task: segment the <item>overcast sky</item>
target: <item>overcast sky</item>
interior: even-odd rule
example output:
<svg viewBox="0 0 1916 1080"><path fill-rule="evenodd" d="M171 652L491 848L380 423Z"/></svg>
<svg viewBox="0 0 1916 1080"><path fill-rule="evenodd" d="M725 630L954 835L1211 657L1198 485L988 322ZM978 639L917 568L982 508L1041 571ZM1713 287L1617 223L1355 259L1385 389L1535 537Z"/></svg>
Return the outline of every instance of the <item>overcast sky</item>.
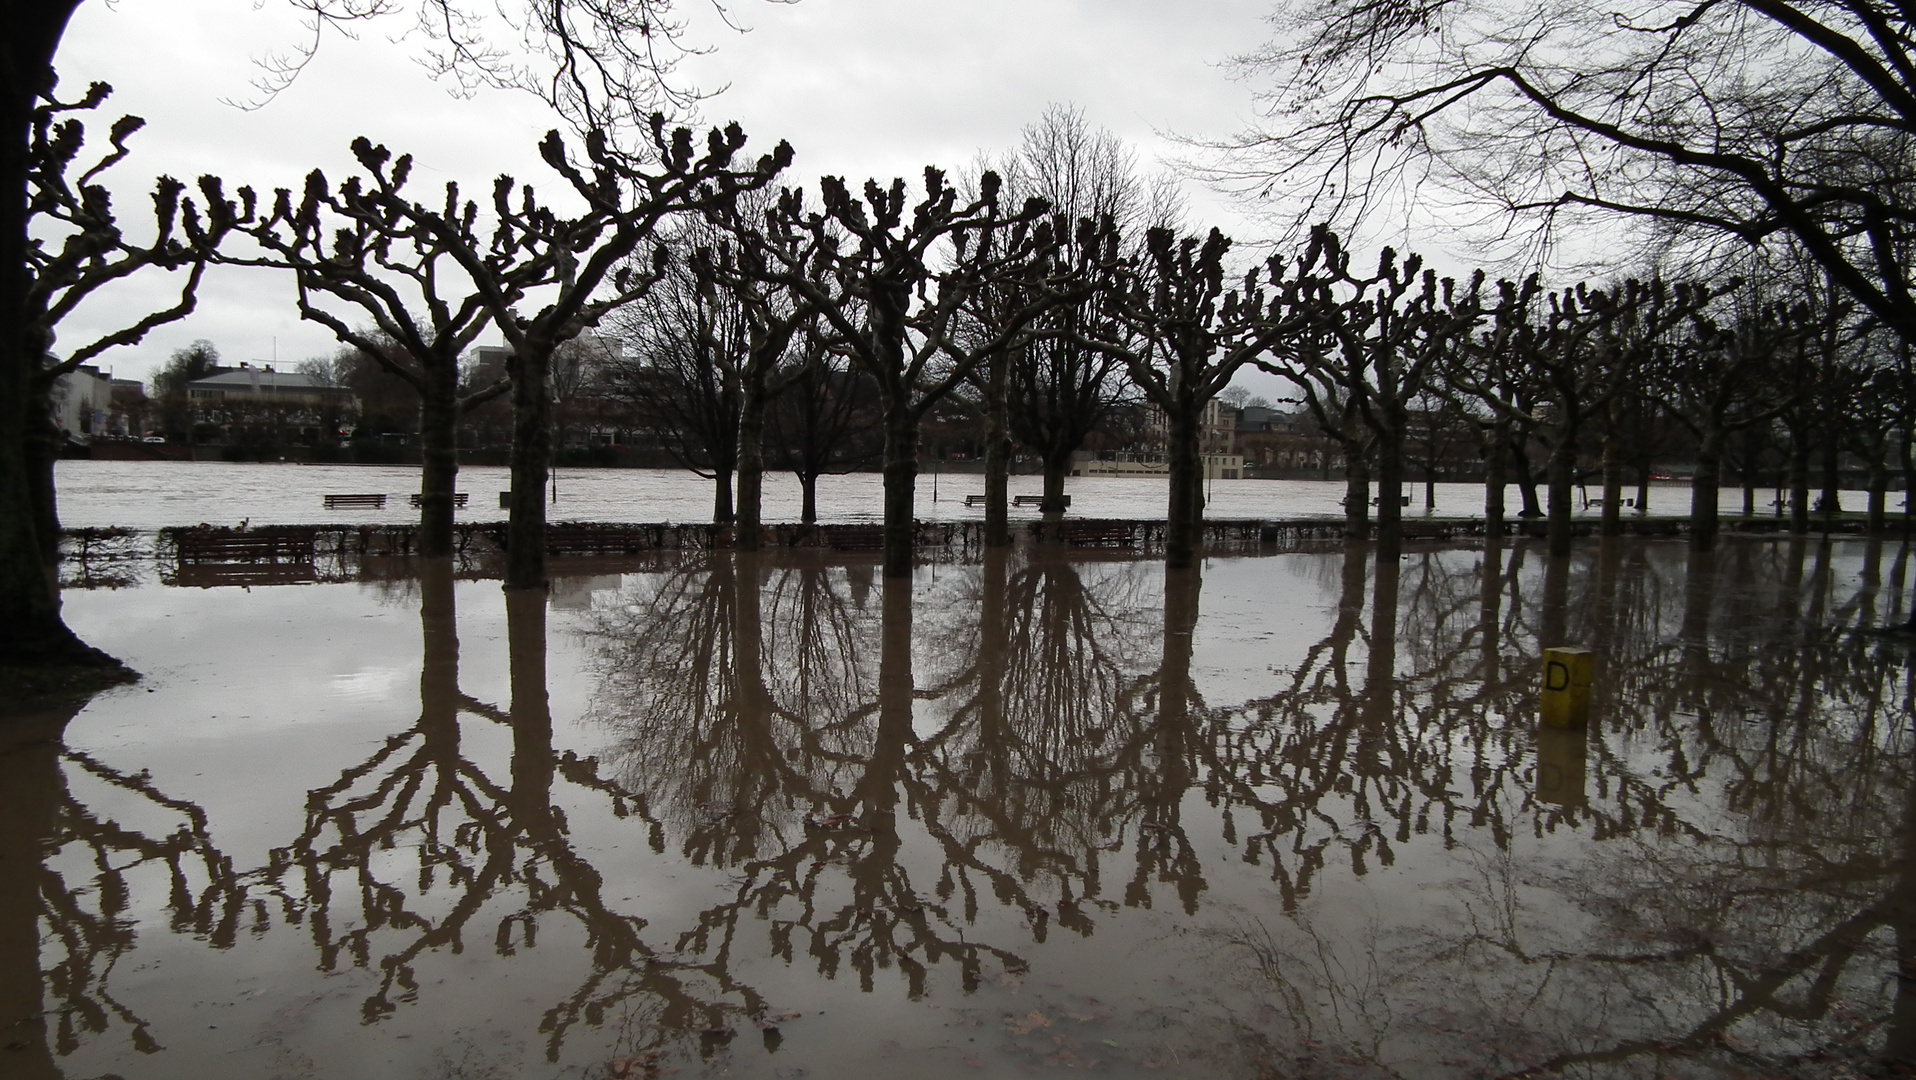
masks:
<svg viewBox="0 0 1916 1080"><path fill-rule="evenodd" d="M692 31L716 50L682 65L681 78L704 87L729 87L703 106L709 120L738 120L760 152L787 138L798 151L792 177L814 189L817 175L915 177L928 162L961 167L980 151L1001 152L1051 103L1071 103L1130 142L1147 165L1183 152L1173 136L1222 135L1242 125L1250 109L1250 88L1233 80L1221 62L1262 42L1270 0L1217 0L1198 6L1143 0L804 0L792 5L743 2L733 12L751 31L741 35L701 18ZM315 164L343 177L351 160L346 146L359 133L415 156L417 185L456 179L482 192L499 172L546 180L532 147L553 121L535 99L498 91L458 100L419 67L404 14L368 27L357 41L331 35L300 80L262 109L247 112L225 102L252 97L256 57L292 46L301 36L293 11L283 0L87 0L72 22L56 61L68 97L92 80L106 80L117 90L105 111L146 117L131 157L117 169L123 215L142 208L127 189L164 171L187 179L209 171L263 189L296 184ZM226 268L209 275L195 315L101 359L120 377L146 378L175 349L199 337L214 341L227 362L274 359L289 365L336 348L329 332L297 319L286 275ZM1237 206L1191 182L1192 225L1218 224L1236 236L1253 234ZM100 305L63 331L63 344L77 344L111 314ZM166 281L156 277L111 307L159 301Z"/></svg>

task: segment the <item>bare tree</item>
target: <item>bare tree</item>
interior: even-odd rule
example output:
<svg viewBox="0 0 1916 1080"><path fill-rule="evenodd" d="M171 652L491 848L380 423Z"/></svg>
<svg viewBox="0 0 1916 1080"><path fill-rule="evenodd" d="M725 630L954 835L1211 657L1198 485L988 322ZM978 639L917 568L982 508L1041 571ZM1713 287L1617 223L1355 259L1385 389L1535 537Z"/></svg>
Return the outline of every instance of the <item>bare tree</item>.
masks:
<svg viewBox="0 0 1916 1080"><path fill-rule="evenodd" d="M127 140L145 124L139 117L124 116L111 126L106 150L87 162L85 124L78 115L99 108L111 91L105 83L95 83L75 102L55 98L50 71L44 93L35 99L26 140L26 191L21 228L35 230L18 262L0 270L18 284L19 304L13 309L19 362L0 409L13 411L0 424L16 438L0 438L0 473L22 481L14 493L24 498L0 513L0 662L108 664L110 659L78 642L60 619L55 569L60 529L53 473L61 439L50 414L55 382L111 348L138 343L153 328L181 319L193 310L206 264L241 211L225 198L219 178L206 176L199 181L206 218L179 180L163 176L154 183L152 239L143 242L128 235L101 181L104 173L128 157ZM153 271L180 271L177 298L167 307L127 316L118 328L54 355L59 325L86 301L133 275ZM13 487L0 478L0 493ZM241 191L250 208L251 192Z"/></svg>
<svg viewBox="0 0 1916 1080"><path fill-rule="evenodd" d="M798 302L815 309L827 339L876 381L885 413L885 573L899 577L910 573L915 530L914 499L920 421L987 357L1017 335L1051 300L1040 294L982 339L960 340L955 323L968 297L990 281L1022 276L1035 281L1045 277L1054 244L1048 223L1031 224L1046 208L1035 199L1010 215L999 205L1000 179L989 172L980 179L977 198L963 200L939 169L926 168L923 199L909 206L906 183L898 178L888 188L869 180L858 197L837 177L821 178L821 207L808 207L801 191L788 189L760 221L735 221L740 271L788 290Z"/></svg>
<svg viewBox="0 0 1916 1080"><path fill-rule="evenodd" d="M1114 264L1114 279L1107 283L1102 298L1114 329L1129 331L1124 336L1081 337L1082 344L1122 358L1141 393L1160 411L1166 424L1169 478L1166 562L1172 569L1191 566L1201 537L1203 461L1200 452L1202 414L1206 406L1244 367L1295 328L1301 278L1331 252L1328 233L1317 236L1291 276L1278 256L1247 270L1239 281L1228 277L1224 261L1233 242L1215 228L1202 240L1155 227L1146 234L1145 254Z"/></svg>

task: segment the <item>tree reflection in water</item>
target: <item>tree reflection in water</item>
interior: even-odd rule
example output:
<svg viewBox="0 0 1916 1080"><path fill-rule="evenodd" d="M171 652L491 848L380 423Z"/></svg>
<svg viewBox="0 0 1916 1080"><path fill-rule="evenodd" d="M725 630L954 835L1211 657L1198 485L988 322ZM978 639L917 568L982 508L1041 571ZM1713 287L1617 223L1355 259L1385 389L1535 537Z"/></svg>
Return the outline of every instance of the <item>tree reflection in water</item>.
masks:
<svg viewBox="0 0 1916 1080"><path fill-rule="evenodd" d="M620 912L604 895L602 874L575 844L565 811L555 804L555 786L567 785L614 817L649 820L645 801L598 774L598 762L555 748L547 685L547 598L536 591L506 593L511 700L504 712L460 691L451 565L431 562L422 567L420 611L424 638L419 721L330 785L308 793L305 829L256 875L256 887L277 896L287 922L305 922L323 971L349 964L378 971L378 987L361 1006L362 1020L373 1023L421 993L416 967L429 952L460 952L473 934L503 957L530 949L559 922L582 932L591 968L575 991L546 1010L539 1025L549 1060L557 1060L566 1034L581 1021L597 1027L616 1007L624 1010L625 1049L640 1054L674 1039L727 1030L727 1018L762 1013L765 1005L750 988L733 983L721 966L678 962L647 943L645 919ZM498 778L464 753L461 726L463 716L510 727L511 753L506 777Z"/></svg>
<svg viewBox="0 0 1916 1080"><path fill-rule="evenodd" d="M1828 544L1733 544L1712 556L1666 546L1603 546L1574 560L1546 560L1540 604L1524 605L1526 544L1471 573L1455 555L1408 558L1396 585L1388 565L1375 581L1363 683L1346 674L1362 556L1347 557L1339 622L1282 694L1214 714L1201 771L1228 815L1250 814L1260 827L1241 841L1246 858L1268 863L1288 918L1251 915L1213 939L1252 964L1262 1013L1239 1013L1237 1030L1272 1065L1305 1072L1335 1059L1350 1074L1467 1062L1489 1074L1624 1073L1787 1065L1885 1040L1890 1056L1909 1056L1916 1012L1903 972L1916 938L1911 842L1916 836L1907 646L1840 628L1880 624L1880 546L1868 547L1860 591L1838 590ZM1602 654L1592 733L1535 731L1537 648L1562 641L1597 643ZM1348 903L1372 853L1385 865L1416 851L1408 877L1428 883L1409 919L1376 901L1368 919L1352 917ZM1305 902L1336 849L1348 852L1353 877L1334 888L1342 907ZM1430 844L1448 853L1449 876L1431 870Z"/></svg>
<svg viewBox="0 0 1916 1080"><path fill-rule="evenodd" d="M0 873L0 1066L9 1076L56 1077L55 1055L118 1024L142 1050L162 1042L107 987L114 963L132 947L137 889L164 889L174 928L227 948L276 912L314 948L322 971L362 968L373 977L358 1019L375 1025L429 992L428 967L474 946L563 987L533 1006L550 1060L580 1026L614 1026L626 1061L666 1049L709 1055L751 1022L774 1050L780 1035L751 973L767 957L919 998L939 979L976 991L999 969L1072 979L1069 938L1157 943L1125 961L1153 973L1204 963L1208 1010L1186 1010L1188 1040L1219 1071L1264 1074L1684 1074L1916 1053L1916 840L1908 646L1850 629L1900 621L1908 559L1902 546L1797 539L1691 554L1681 545L1608 540L1563 560L1524 540L1477 550L1415 551L1378 569L1367 548L1205 569L1211 584L1315 572L1328 614L1313 624L1302 607L1263 613L1290 656L1269 693L1244 703L1206 699L1206 643L1223 628L1199 572L1031 548L881 582L875 565L805 553L699 553L599 594L579 627L595 681L587 717L612 744L600 760L575 754L548 697L546 599L513 593L506 604L511 698L502 709L462 692L451 568L427 565L418 584L423 648L418 721L306 798L304 825L256 872L234 872L200 809L50 740L0 753L0 865L33 871ZM642 832L659 858L724 872L718 903L636 909L612 898L600 825ZM1536 730L1539 647L1589 643L1601 656L1591 732ZM91 808L85 790L140 809L139 824ZM1163 991L1140 974L1138 998Z"/></svg>
<svg viewBox="0 0 1916 1080"><path fill-rule="evenodd" d="M951 580L916 630L937 656L932 684L921 686L914 667L914 607L910 581L885 581L872 612L869 566L716 554L647 583L599 619L603 685L594 713L623 736L616 760L627 785L651 793L689 860L734 870L738 883L731 901L706 910L679 948L726 962L744 916L770 919L772 951L789 961L801 946L827 978L848 963L869 990L879 969L899 968L913 997L924 993L930 965L954 962L966 989L978 986L986 959L1019 971L1029 962L1010 945L969 938L984 896L1023 914L1033 940L1043 942L1051 921L1088 934L1087 907L1099 899L1098 855L1112 848L1143 794L1137 778L1150 738L1123 705L1138 692L1127 664L1141 627L1132 598L1141 564L1118 564L1088 587L1072 564L1049 558L1012 566L1001 550ZM936 851L935 880L920 880L900 853L921 843Z"/></svg>
<svg viewBox="0 0 1916 1080"><path fill-rule="evenodd" d="M146 1019L117 999L109 984L115 967L138 944L136 890L161 894L172 931L197 937L218 950L234 946L250 909L231 861L213 842L204 809L159 790L147 775L124 773L59 742L60 731L84 703L76 702L48 713L0 715L6 741L0 744L0 1074L21 1080L54 1080L62 1075L54 1059L77 1051L84 1041L120 1029L135 1052L152 1055L163 1048ZM253 904L256 926L265 913Z"/></svg>

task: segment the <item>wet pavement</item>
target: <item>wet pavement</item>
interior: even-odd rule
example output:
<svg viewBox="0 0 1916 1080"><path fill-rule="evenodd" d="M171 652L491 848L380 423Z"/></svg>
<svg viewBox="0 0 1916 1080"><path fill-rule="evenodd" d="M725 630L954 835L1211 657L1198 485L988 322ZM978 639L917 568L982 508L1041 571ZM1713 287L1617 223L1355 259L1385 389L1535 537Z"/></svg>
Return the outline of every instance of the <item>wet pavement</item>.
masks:
<svg viewBox="0 0 1916 1080"><path fill-rule="evenodd" d="M367 566L364 581L283 587L70 589L68 622L147 676L66 716L19 720L0 760L0 1075L11 1077L915 1077L1094 1074L1153 1077L1894 1075L1916 1038L1916 763L1909 642L1861 629L1906 619L1910 553L1900 542L1732 540L1711 557L1662 541L1594 544L1554 561L1537 544L1416 550L1379 570L1364 547L1219 558L1184 574L1120 556L1024 549L885 581L870 558L732 554L558 564L551 596L505 595L479 568ZM1540 650L1582 644L1598 654L1589 730L1539 730Z"/></svg>

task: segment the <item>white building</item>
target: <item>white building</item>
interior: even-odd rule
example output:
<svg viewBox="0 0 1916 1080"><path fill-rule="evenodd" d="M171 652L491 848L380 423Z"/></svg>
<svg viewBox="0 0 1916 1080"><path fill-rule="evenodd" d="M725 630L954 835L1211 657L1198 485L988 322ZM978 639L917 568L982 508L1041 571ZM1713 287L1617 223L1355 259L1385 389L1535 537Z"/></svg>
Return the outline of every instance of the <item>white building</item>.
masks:
<svg viewBox="0 0 1916 1080"><path fill-rule="evenodd" d="M82 365L75 370L57 379L52 390L52 409L55 422L66 437L79 442L89 441L94 435L108 434L108 418L112 396L112 378L94 365Z"/></svg>

